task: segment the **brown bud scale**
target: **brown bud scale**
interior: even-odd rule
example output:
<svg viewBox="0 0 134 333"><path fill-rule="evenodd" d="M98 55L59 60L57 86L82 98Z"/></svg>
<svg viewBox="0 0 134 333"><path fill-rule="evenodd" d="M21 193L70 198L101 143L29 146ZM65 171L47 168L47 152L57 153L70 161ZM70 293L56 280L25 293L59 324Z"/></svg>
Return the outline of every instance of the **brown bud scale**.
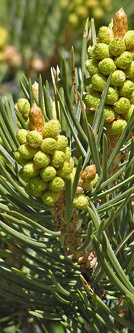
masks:
<svg viewBox="0 0 134 333"><path fill-rule="evenodd" d="M124 11L123 7L121 7L118 12L117 11L113 19L113 29L114 37L118 37L122 38L128 30L128 27L127 16Z"/></svg>
<svg viewBox="0 0 134 333"><path fill-rule="evenodd" d="M35 101L31 107L29 114L29 128L27 128L31 131L35 130L41 133L42 135L42 131L44 124L45 121L41 110L37 105Z"/></svg>

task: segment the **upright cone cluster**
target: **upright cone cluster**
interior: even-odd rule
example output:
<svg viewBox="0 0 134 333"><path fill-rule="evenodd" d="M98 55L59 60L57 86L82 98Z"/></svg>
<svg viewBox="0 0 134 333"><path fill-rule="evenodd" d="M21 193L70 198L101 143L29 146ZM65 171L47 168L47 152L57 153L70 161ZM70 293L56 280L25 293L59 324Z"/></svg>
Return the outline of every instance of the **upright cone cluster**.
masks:
<svg viewBox="0 0 134 333"><path fill-rule="evenodd" d="M62 190L64 190L65 186L65 180L68 175L72 172L74 166L74 162L71 156L71 151L68 145L68 140L66 136L60 134L61 127L60 123L57 119L53 119L45 123L39 128L39 124L40 123L36 122L36 129L30 130L23 129L19 129L17 133L17 138L20 145L18 149L14 155L17 161L23 166L20 171L20 175L25 182L27 183L26 190L29 195L35 197L41 197L43 201L46 205L51 206L55 204L59 198ZM33 116L32 118L32 122L34 125ZM28 126L31 127L31 121ZM34 112L34 119L36 119L35 114ZM36 107L34 104L34 111Z"/></svg>
<svg viewBox="0 0 134 333"><path fill-rule="evenodd" d="M41 197L44 203L49 206L55 205L55 203L61 198L61 192L65 190L66 182L66 178L70 177L73 183L76 170L73 159L71 156L71 150L68 146L68 140L66 136L60 134L61 128L60 122L57 119L54 111L54 119L47 122L45 122L42 112L35 102L31 107L29 101L25 98L20 98L15 106L18 110L26 122L26 130L21 125L16 135L18 141L20 145L18 149L14 154L16 160L22 167L19 173L20 177L27 183L26 188L27 193L32 197ZM79 210L85 210L89 204L89 198L85 193L93 188L98 180L98 176L96 173L96 169L95 165L89 165L80 174L79 180L75 197L73 203L74 207ZM38 101L38 84L36 81L32 86L34 94Z"/></svg>
<svg viewBox="0 0 134 333"><path fill-rule="evenodd" d="M35 102L31 107L29 101L25 98L19 98L15 106L20 113L26 123L26 130L19 125L19 129L16 135L18 141L20 145L18 149L14 154L16 160L22 167L19 174L22 179L27 183L26 190L30 197L41 197L45 204L49 206L55 205L55 204L61 197L61 193L65 190L66 182L66 178L70 177L73 183L76 170L73 159L71 156L71 150L68 145L68 140L66 136L60 134L61 128L60 122L57 120L55 110L53 110L53 119L47 122L45 122L42 112ZM88 166L81 172L75 197L73 202L74 208L82 210L86 209L89 203L89 199L84 192L92 189L98 180L98 176L96 173L96 168L94 164L93 166ZM38 83L35 81L32 87L33 93L38 101Z"/></svg>
<svg viewBox="0 0 134 333"><path fill-rule="evenodd" d="M112 26L107 27L105 26L100 27L97 39L97 44L89 49L89 58L86 63L86 67L90 75L90 79L86 87L86 91L84 97L87 113L89 123L92 124L95 110L99 107L101 97L105 88L108 76L111 74L111 80L107 95L104 109L105 123L108 135L119 135L123 132L132 113L134 108L134 30L128 30L126 13L125 15L124 11L122 7L115 15Z"/></svg>

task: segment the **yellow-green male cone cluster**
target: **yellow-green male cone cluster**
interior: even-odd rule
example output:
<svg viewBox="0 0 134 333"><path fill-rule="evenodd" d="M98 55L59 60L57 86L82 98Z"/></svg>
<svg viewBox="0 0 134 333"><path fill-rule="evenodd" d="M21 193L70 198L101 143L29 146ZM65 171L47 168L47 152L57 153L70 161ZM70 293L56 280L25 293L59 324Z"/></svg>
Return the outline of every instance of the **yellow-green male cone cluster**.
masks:
<svg viewBox="0 0 134 333"><path fill-rule="evenodd" d="M27 183L26 190L29 195L35 197L41 197L44 203L49 206L54 205L57 200L59 199L61 191L65 189L65 180L67 176L71 173L74 167L74 163L71 155L71 151L68 145L68 140L66 136L60 134L61 127L60 123L57 119L53 119L45 123L41 133L36 130L30 131L23 129L19 129L16 136L20 145L17 151L14 156L18 162L22 165L22 169L20 171L20 175L25 182Z"/></svg>
<svg viewBox="0 0 134 333"><path fill-rule="evenodd" d="M132 112L134 101L134 30L127 31L127 24L125 25L126 15L122 8L117 13L114 20L113 28L104 26L100 27L97 39L97 44L93 47L89 49L89 58L86 63L86 67L90 75L84 96L87 113L88 121L92 125L94 111L99 107L100 101L107 82L108 75L111 74L111 80L106 99L104 110L105 122L105 126L107 129L107 134L114 135L121 134L124 130L127 124L127 122Z"/></svg>
<svg viewBox="0 0 134 333"><path fill-rule="evenodd" d="M59 199L61 195L61 192L65 190L66 182L66 178L70 177L73 183L76 170L73 159L71 156L71 150L68 145L68 138L60 133L61 129L60 121L55 117L51 120L45 123L41 110L34 101L31 108L29 102L26 98L20 98L17 102L17 107L23 118L27 120L27 129L21 128L17 131L16 137L20 145L18 149L14 154L15 159L22 167L19 173L20 177L27 183L26 190L30 197L41 197L44 203L49 206L54 205ZM81 210L86 209L89 203L88 197L85 193L93 188L98 179L95 166L88 166L81 172L76 195L73 202L75 208ZM38 84L36 81L32 86L34 94L38 101ZM90 180L92 172L93 172L94 177Z"/></svg>
<svg viewBox="0 0 134 333"><path fill-rule="evenodd" d="M41 128L39 128L39 123L35 125L35 120L38 119L38 115L34 113L34 121L33 125L35 126L35 130L24 129L22 128L18 130L16 136L19 143L19 149L13 154L16 160L22 167L19 173L20 177L26 182L26 191L30 197L41 197L44 203L49 206L53 206L60 199L61 192L65 190L66 182L66 178L70 176L73 181L75 174L74 162L71 156L71 150L68 145L68 140L66 136L60 134L61 128L59 120L53 119L47 122L44 122L43 127L41 122ZM73 203L75 208L80 209L86 209L89 202L87 196L83 193L77 193ZM19 107L24 107L25 101L23 98ZM81 187L82 191L89 190L89 184L88 187ZM33 109L33 105L29 112L29 116ZM29 119L29 129L31 126L30 117ZM38 106L36 112L40 111ZM35 104L34 106L34 112L35 110Z"/></svg>

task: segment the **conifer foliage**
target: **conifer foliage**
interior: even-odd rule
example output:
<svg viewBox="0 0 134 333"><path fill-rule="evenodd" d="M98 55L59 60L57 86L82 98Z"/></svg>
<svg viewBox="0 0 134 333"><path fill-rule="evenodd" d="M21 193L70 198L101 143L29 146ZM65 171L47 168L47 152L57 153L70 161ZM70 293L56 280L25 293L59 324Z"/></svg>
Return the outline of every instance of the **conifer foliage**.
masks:
<svg viewBox="0 0 134 333"><path fill-rule="evenodd" d="M65 58L61 59L61 66L51 70L53 89L52 94L47 81L43 86L41 77L33 84L25 76L21 85L24 95L15 105L10 96L0 100L0 134L1 140L0 153L0 292L2 303L0 307L0 328L3 332L7 328L15 332L28 332L32 331L51 332L50 323L57 322L62 325L64 332L86 333L91 332L134 332L134 306L133 241L134 219L133 215L134 179L133 132L134 124L133 101L133 37L134 31L127 31L127 18L122 8L114 17L113 24L108 27L101 27L97 40L93 20L91 27L92 42L88 63L87 61L88 21L86 24L83 38L81 70L75 68L74 49L71 50L71 67L72 87L69 89ZM132 88L128 90L128 81ZM127 95L121 92L127 90ZM127 89L123 88L127 82Z"/></svg>

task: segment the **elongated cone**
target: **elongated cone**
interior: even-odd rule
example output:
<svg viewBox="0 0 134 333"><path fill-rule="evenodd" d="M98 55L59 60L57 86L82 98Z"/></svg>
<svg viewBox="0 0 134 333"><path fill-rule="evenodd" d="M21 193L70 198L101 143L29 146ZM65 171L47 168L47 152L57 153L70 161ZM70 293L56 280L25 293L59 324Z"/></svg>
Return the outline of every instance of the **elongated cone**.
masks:
<svg viewBox="0 0 134 333"><path fill-rule="evenodd" d="M41 110L37 105L35 101L31 107L29 114L29 128L27 128L31 131L35 130L41 133L42 135L42 131L44 124L45 121Z"/></svg>
<svg viewBox="0 0 134 333"><path fill-rule="evenodd" d="M122 38L128 30L128 27L127 16L124 11L123 7L121 7L118 12L117 11L113 19L113 29L114 37L118 37Z"/></svg>

